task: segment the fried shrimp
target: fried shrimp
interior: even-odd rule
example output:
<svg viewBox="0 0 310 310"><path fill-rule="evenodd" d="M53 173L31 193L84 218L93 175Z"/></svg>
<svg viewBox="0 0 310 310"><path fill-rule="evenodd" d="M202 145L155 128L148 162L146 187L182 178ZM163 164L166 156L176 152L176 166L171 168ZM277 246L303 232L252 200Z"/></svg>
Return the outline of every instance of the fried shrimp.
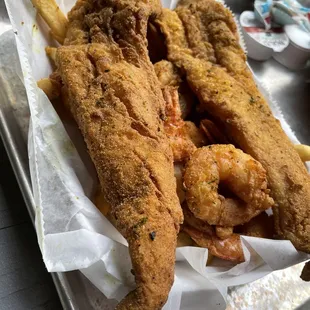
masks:
<svg viewBox="0 0 310 310"><path fill-rule="evenodd" d="M199 219L194 216L194 215L189 209L186 203L186 202L182 204L182 208L184 217L184 223L186 226L190 226L195 229L204 233L205 233L210 236L214 235L214 231L212 226L206 222Z"/></svg>
<svg viewBox="0 0 310 310"><path fill-rule="evenodd" d="M244 261L244 256L240 238L239 234L234 234L227 238L223 240L214 235L210 235L206 233L200 231L192 227L188 226L184 226L182 229L196 242L198 246L208 248L209 252L213 255L222 259L228 260L239 263Z"/></svg>
<svg viewBox="0 0 310 310"><path fill-rule="evenodd" d="M165 108L166 116L164 122L164 126L165 132L169 138L169 142L173 152L174 161L179 162L186 161L195 150L199 147L206 144L206 140L202 132L198 129L194 123L187 121L182 120L182 113L180 108L178 92L176 88L171 86L167 86L162 89L163 94L166 104L166 110Z"/></svg>
<svg viewBox="0 0 310 310"><path fill-rule="evenodd" d="M159 81L160 82L163 95L166 104L165 109L164 126L165 132L169 138L169 142L173 152L174 162L185 162L193 152L199 147L206 145L206 138L201 129L197 128L195 124L189 121L184 121L184 119L189 113L194 103L194 99L189 91L188 83L184 83L178 70L171 62L164 60L154 63L154 68Z"/></svg>
<svg viewBox="0 0 310 310"><path fill-rule="evenodd" d="M195 97L186 81L182 77L180 70L172 63L166 60L162 60L154 64L154 69L163 90L166 86L172 86L176 88L178 92L178 96L182 119L185 119L190 113L195 103Z"/></svg>
<svg viewBox="0 0 310 310"><path fill-rule="evenodd" d="M231 225L230 227L216 226L215 228L216 234L219 238L223 240L229 238L233 233L233 228Z"/></svg>
<svg viewBox="0 0 310 310"><path fill-rule="evenodd" d="M215 232L213 227L206 222L199 219L195 217L193 213L187 207L186 203L183 203L182 206L184 217L184 224L182 228L183 232L186 232L191 238L198 246L208 248L209 252L213 255L220 258L236 262L241 262L244 260L242 247L240 239L240 236L236 234L232 234L232 230L224 230L230 233L225 239L220 238Z"/></svg>
<svg viewBox="0 0 310 310"><path fill-rule="evenodd" d="M186 189L186 198L189 208L197 218L206 221L211 225L217 225L226 227L239 225L247 222L252 218L261 212L273 206L273 200L269 195L269 191L267 188L267 182L266 171L259 162L255 160L250 156L237 149L232 145L213 145L198 149L191 157L186 166L184 176L184 185ZM237 197L235 198L226 198L218 193L218 189L220 182L225 186Z"/></svg>

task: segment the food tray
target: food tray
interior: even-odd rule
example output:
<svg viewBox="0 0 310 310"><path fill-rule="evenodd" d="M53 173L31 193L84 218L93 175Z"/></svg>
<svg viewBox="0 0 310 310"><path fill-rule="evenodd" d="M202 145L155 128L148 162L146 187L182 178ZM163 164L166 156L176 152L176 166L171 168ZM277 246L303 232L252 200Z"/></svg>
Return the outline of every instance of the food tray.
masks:
<svg viewBox="0 0 310 310"><path fill-rule="evenodd" d="M30 215L34 222L35 206L32 194L30 177L28 165L27 140L29 121L29 114L26 93L23 86L21 76L15 74L15 70L0 70L0 77L1 88L0 95L1 99L0 120L0 132L22 192ZM78 271L63 273L51 273L64 309L107 309L111 306L103 306L108 303L103 295ZM309 71L298 74L283 70L276 62L271 61L267 63L250 63L253 70L260 79L269 85L269 89L276 98L282 100L281 89L283 85L270 83L267 77L272 78L272 74L278 73L278 81L298 80L299 84L295 83L295 87L292 91L296 93L301 99L300 104L310 102L310 95L304 86L305 82L309 81ZM18 67L18 58L15 46L14 33L11 31L3 34L2 39L1 56L8 55L11 57L16 57L16 61L12 62ZM238 288L232 288L228 301L228 309L242 308L241 304L236 303L240 294L246 294L251 300L250 290L250 286L242 286L240 293ZM293 127L301 141L310 144L310 135L307 131L307 113L305 113L299 122L304 125L300 131L293 125L298 123L297 119L294 123L289 119L290 123ZM3 27L0 29L5 30L10 28L5 9L2 1L0 1L0 20ZM300 301L293 301L298 305L305 300L304 294L310 294L310 287L306 285L300 289L303 294L299 297ZM291 102L288 97L285 102L288 105L282 105L284 114L290 115ZM300 272L301 266L290 268L292 273L296 273ZM251 290L255 289L255 283L251 283ZM268 280L265 280L265 286L268 285ZM294 309L293 304L288 309ZM291 282L297 280L294 277ZM255 303L251 302L256 309ZM287 270L287 275L291 272ZM301 109L306 106L300 106Z"/></svg>

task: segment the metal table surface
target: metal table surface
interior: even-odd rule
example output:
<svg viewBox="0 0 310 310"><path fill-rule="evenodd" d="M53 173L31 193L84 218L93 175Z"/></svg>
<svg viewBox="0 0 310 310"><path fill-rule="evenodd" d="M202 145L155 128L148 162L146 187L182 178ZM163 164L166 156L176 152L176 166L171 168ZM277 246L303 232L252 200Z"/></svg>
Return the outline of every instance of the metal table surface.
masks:
<svg viewBox="0 0 310 310"><path fill-rule="evenodd" d="M53 275L53 279L56 283L62 304L61 304L51 278L45 269L35 235L28 212L33 218L33 212L29 207L31 203L31 190L27 162L27 134L22 134L13 140L8 139L11 128L5 126L1 121L2 114L0 112L0 127L5 146L8 153L17 155L10 158L15 174L19 176L17 180L22 189L24 200L18 186L12 169L2 143L0 141L0 167L1 171L0 182L0 253L1 257L0 268L0 310L13 309L61 309L62 306L66 309L88 309L85 305L77 308L74 304L83 304L82 296L83 286L79 284L80 278L72 272L65 275L72 281L77 283L76 287L81 287L74 293L78 300L67 300L59 288L63 284L57 276ZM272 59L263 63L249 60L249 64L259 79L267 84L274 98L279 102L285 118L292 127L301 142L310 144L310 69L293 73ZM11 27L10 26L3 0L0 0L0 35ZM239 0L229 0L225 2L236 12L240 12L251 7L251 2ZM3 98L0 97L0 110L4 108L3 103ZM310 309L309 305L302 309Z"/></svg>
<svg viewBox="0 0 310 310"><path fill-rule="evenodd" d="M0 168L1 172L0 183L0 255L1 259L0 266L0 310L7 310L12 309L16 310L31 309L52 310L61 309L61 305L51 277L47 272L41 257L41 253L39 249L35 232L24 201L20 191L2 142L0 142Z"/></svg>
<svg viewBox="0 0 310 310"><path fill-rule="evenodd" d="M0 310L7 310L12 309L17 310L31 309L52 310L62 309L61 304L50 274L48 274L44 265L31 219L28 212L23 198L2 141L0 139L0 169L1 173L0 180L0 255L1 259L0 264ZM0 3L0 34L11 28L7 15L3 0Z"/></svg>

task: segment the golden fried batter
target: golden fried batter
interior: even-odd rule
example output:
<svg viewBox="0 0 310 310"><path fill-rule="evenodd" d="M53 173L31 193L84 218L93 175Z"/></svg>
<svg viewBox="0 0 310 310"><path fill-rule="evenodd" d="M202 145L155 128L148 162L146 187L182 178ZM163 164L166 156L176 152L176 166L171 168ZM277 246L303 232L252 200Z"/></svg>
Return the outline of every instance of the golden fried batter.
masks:
<svg viewBox="0 0 310 310"><path fill-rule="evenodd" d="M227 260L233 261L237 263L244 261L244 257L240 237L239 235L230 233L229 235L222 239L217 236L212 226L205 222L195 217L193 213L189 210L186 204L182 205L185 223L182 227L182 231L185 232L195 241L198 246L208 248L209 253L220 258Z"/></svg>
<svg viewBox="0 0 310 310"><path fill-rule="evenodd" d="M171 62L164 60L163 60L154 64L154 68L159 81L161 85L161 87L170 86L177 87L177 89L182 81L182 80L177 68Z"/></svg>
<svg viewBox="0 0 310 310"><path fill-rule="evenodd" d="M167 299L174 277L175 252L177 235L183 216L176 192L176 184L173 171L172 154L163 126L165 106L160 86L153 67L148 58L146 35L147 22L150 16L155 16L161 9L158 1L147 1L119 0L113 1L79 0L69 15L69 27L65 45L57 49L57 65L67 97L67 103L84 136L89 152L97 170L102 190L107 201L111 206L111 213L119 230L128 241L137 287L118 305L117 309L161 309Z"/></svg>
<svg viewBox="0 0 310 310"><path fill-rule="evenodd" d="M195 151L197 147L200 147L206 144L206 140L201 130L193 123L189 121L184 121L184 115L193 103L187 98L191 96L186 97L179 93L181 86L182 79L181 78L176 67L171 62L165 61L155 63L154 68L162 88L163 97L166 102L164 128L169 140L173 154L174 162L183 162L187 160L191 154Z"/></svg>
<svg viewBox="0 0 310 310"><path fill-rule="evenodd" d="M188 206L191 211L196 217L213 225L223 226L227 228L245 223L263 211L272 207L274 203L273 199L269 197L269 189L267 189L267 183L266 172L260 163L247 154L243 153L240 149L236 149L233 145L223 145L219 144L200 148L193 153L186 165L183 178L186 191L186 198ZM218 192L220 183L236 195L234 198L225 197Z"/></svg>
<svg viewBox="0 0 310 310"><path fill-rule="evenodd" d="M307 171L294 148L257 88L250 71L245 63L246 58L239 44L236 29L232 15L219 3L212 0L186 0L181 2L175 12L164 10L157 22L166 38L168 54L168 60L172 62L183 71L192 90L199 98L201 107L206 110L221 124L228 138L237 146L260 162L266 170L271 194L275 201L274 213L276 233L282 238L291 240L296 248L303 251L310 252L310 179Z"/></svg>
<svg viewBox="0 0 310 310"><path fill-rule="evenodd" d="M193 107L195 103L195 99L196 99L194 95L190 89L186 81L184 81L177 67L170 62L166 60L162 60L154 64L155 71L162 87L163 88L170 86L177 88L180 108L181 108L181 113L182 119L186 119Z"/></svg>
<svg viewBox="0 0 310 310"><path fill-rule="evenodd" d="M233 234L226 239L222 240L213 234L211 236L190 226L185 226L181 229L185 232L196 242L198 246L208 248L209 252L213 255L225 260L229 260L238 263L245 261L244 257L240 236L236 234Z"/></svg>

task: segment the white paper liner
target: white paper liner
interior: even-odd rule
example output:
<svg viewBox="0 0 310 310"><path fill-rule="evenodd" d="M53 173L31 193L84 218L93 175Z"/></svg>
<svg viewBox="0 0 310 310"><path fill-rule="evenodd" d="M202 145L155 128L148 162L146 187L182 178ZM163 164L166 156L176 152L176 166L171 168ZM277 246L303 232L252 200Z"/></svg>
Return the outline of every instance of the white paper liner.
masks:
<svg viewBox="0 0 310 310"><path fill-rule="evenodd" d="M36 227L40 246L47 269L51 272L58 272L78 269L109 298L120 300L135 286L134 278L131 273L131 264L126 241L92 203L89 198L97 184L96 179L93 174L93 167L88 156L81 156L85 151L80 134L76 129L76 125L69 121L62 122L55 110L45 95L36 85L36 80L48 76L51 71L51 67L45 53L45 47L55 43L49 36L46 26L37 15L29 0L13 1L6 0L7 9L16 35L16 40L28 98L31 115L31 124L29 132L29 158L34 198L37 206L36 213ZM175 281L164 310L188 309L225 309L228 286L244 284L255 280L275 270L294 265L309 258L306 254L296 251L289 241L271 240L249 237L241 237L246 261L236 266L220 260L214 260L212 266L205 267L208 249L192 247L178 248L175 272ZM271 99L267 89L258 83L274 114L281 122L283 128L293 142L298 143L297 138L283 118L278 104ZM75 0L59 2L61 8L66 12L71 8ZM162 1L166 7L174 7L177 1Z"/></svg>

